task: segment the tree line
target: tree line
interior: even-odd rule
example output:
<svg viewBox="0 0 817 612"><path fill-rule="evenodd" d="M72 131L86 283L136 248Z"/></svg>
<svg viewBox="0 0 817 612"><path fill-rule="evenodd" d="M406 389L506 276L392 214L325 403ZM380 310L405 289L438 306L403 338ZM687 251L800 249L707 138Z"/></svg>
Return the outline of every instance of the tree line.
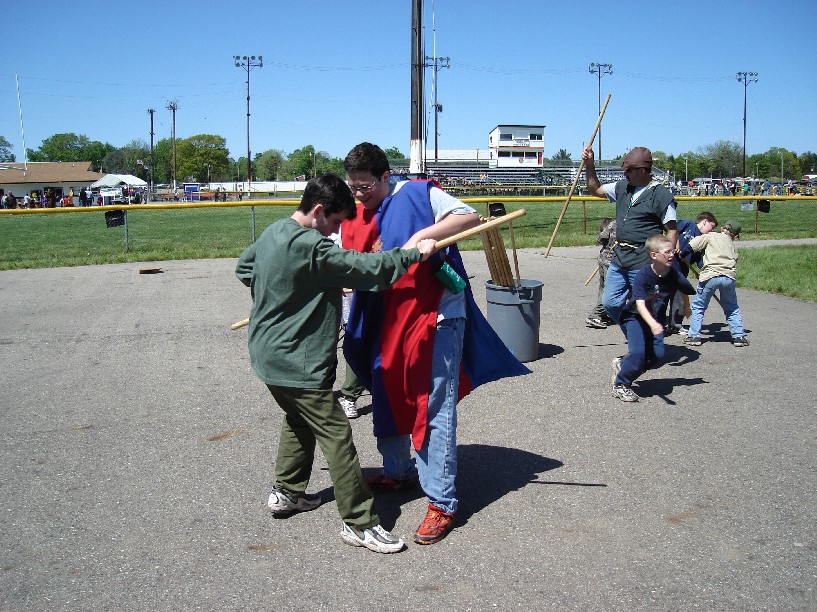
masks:
<svg viewBox="0 0 817 612"><path fill-rule="evenodd" d="M798 182L804 174L817 174L817 153L805 152L799 155L784 148L773 147L764 153L746 155L745 176L743 166L743 151L740 145L731 141L718 141L713 144L700 147L697 152L690 151L676 155L657 150L652 151L654 163L659 167L675 175L676 180L690 180L701 177L723 178L752 177L776 181L793 179ZM561 149L550 159L556 165L572 165L573 161L566 150ZM618 167L626 152L604 162Z"/></svg>
<svg viewBox="0 0 817 612"><path fill-rule="evenodd" d="M45 138L38 149L27 149L28 161L91 161L93 170L108 173L133 174L150 181L151 158L149 145L142 140L134 140L120 148L72 133L64 133ZM231 158L224 137L208 134L201 134L176 140L175 177L177 182L238 182L247 180L247 157ZM653 157L657 166L674 174L677 180L691 180L698 177L731 178L743 176L742 146L730 141L719 141L698 149L675 155L653 150ZM309 144L288 153L274 148L253 155L252 168L254 181L292 180L300 176L310 177L325 172L333 172L343 176L343 161ZM773 147L764 152L746 156L746 176L776 180L800 180L803 174L817 173L817 154L810 152L799 154L780 147ZM154 148L154 183L172 183L174 176L173 139L165 138L157 142ZM15 161L11 145L0 135L0 162ZM555 165L573 165L574 161L565 149L561 149L549 160ZM405 166L405 157L395 146L385 150L388 157ZM601 162L618 166L626 151L617 157Z"/></svg>

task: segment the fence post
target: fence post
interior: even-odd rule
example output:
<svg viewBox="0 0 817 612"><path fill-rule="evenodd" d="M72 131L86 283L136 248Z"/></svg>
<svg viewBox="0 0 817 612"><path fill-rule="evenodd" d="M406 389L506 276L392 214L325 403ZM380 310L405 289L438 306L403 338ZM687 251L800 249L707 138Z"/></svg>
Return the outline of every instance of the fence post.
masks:
<svg viewBox="0 0 817 612"><path fill-rule="evenodd" d="M255 207L251 205L251 222L252 230L251 228L252 234L252 243L254 243L256 238L256 228L255 211Z"/></svg>

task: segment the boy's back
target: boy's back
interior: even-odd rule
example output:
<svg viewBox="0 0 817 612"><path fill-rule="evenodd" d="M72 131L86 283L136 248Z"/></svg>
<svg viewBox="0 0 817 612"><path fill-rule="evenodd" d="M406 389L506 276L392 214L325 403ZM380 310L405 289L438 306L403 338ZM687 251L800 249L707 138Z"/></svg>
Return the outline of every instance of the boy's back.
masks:
<svg viewBox="0 0 817 612"><path fill-rule="evenodd" d="M738 257L738 252L731 237L723 233L714 231L707 234L693 238L690 242L690 246L695 252L704 251L701 271L699 279L702 282L718 276L725 276L736 279L736 264Z"/></svg>

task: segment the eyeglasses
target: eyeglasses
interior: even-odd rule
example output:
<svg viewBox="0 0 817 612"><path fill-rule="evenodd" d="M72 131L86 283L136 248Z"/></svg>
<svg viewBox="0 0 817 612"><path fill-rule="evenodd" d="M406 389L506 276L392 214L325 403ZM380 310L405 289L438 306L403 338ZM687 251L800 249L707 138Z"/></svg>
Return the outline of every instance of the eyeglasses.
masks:
<svg viewBox="0 0 817 612"><path fill-rule="evenodd" d="M358 193L365 194L372 190L375 186L382 179L377 179L368 185L357 185L359 186L348 185L353 194Z"/></svg>
<svg viewBox="0 0 817 612"><path fill-rule="evenodd" d="M672 249L665 249L667 250L658 251L660 254L668 257L675 254L675 251Z"/></svg>
<svg viewBox="0 0 817 612"><path fill-rule="evenodd" d="M651 167L629 167L624 170L625 173L629 172L644 169L647 173L651 173L652 169Z"/></svg>

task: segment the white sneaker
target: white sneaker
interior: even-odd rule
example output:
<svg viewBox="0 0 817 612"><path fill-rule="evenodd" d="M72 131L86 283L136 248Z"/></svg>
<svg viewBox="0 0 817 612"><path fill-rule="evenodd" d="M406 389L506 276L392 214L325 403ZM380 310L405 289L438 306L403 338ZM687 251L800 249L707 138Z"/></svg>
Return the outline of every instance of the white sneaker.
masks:
<svg viewBox="0 0 817 612"><path fill-rule="evenodd" d="M268 509L272 512L274 516L281 517L288 516L295 513L310 511L315 509L321 505L323 499L318 495L311 495L305 494L297 499L294 499L279 489L273 488L268 499Z"/></svg>
<svg viewBox="0 0 817 612"><path fill-rule="evenodd" d="M351 400L342 395L338 395L338 400L340 404L343 409L346 416L350 419L358 418L359 414L354 400Z"/></svg>
<svg viewBox="0 0 817 612"><path fill-rule="evenodd" d="M404 540L392 534L379 525L374 526L363 530L359 530L349 525L344 523L341 535L343 541L349 545L368 548L369 550L386 554L400 552L405 546Z"/></svg>

